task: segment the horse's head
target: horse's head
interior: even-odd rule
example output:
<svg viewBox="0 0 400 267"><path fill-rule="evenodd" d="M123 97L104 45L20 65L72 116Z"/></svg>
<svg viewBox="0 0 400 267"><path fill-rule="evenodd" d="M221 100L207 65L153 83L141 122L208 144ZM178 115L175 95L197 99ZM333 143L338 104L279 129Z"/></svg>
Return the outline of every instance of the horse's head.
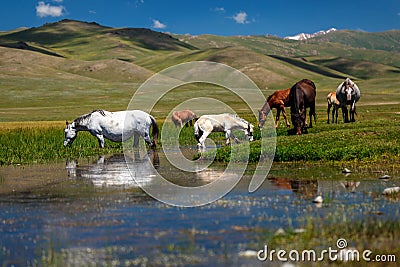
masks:
<svg viewBox="0 0 400 267"><path fill-rule="evenodd" d="M252 142L254 139L253 134L254 130L254 126L252 124L248 123L248 126L245 132L245 133L248 137L249 142Z"/></svg>
<svg viewBox="0 0 400 267"><path fill-rule="evenodd" d="M75 124L73 121L70 125L67 120L66 123L66 127L64 131L65 133L64 146L71 145L77 136L77 132L75 128Z"/></svg>
<svg viewBox="0 0 400 267"><path fill-rule="evenodd" d="M291 115L292 121L293 127L294 125L294 130L296 134L297 135L301 135L304 127L305 117L303 118L302 114L292 113Z"/></svg>
<svg viewBox="0 0 400 267"><path fill-rule="evenodd" d="M266 122L269 109L268 110L267 112L266 112L262 110L258 110L259 114L258 125L259 128L261 129L265 123Z"/></svg>
<svg viewBox="0 0 400 267"><path fill-rule="evenodd" d="M352 97L355 93L354 84L348 77L343 84L342 89L342 94L346 95L346 99L348 102L352 100Z"/></svg>

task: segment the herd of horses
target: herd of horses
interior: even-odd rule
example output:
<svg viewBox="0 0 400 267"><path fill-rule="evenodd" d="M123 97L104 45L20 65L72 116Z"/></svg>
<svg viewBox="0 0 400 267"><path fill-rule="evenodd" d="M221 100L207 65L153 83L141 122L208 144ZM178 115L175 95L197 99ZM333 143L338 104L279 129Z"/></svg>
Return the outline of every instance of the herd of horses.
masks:
<svg viewBox="0 0 400 267"><path fill-rule="evenodd" d="M71 145L76 138L79 131L88 131L97 138L100 148L104 148L104 138L117 142L121 142L134 137L134 147L138 147L139 137L143 137L146 143L152 148L156 148L159 132L159 128L154 117L142 110L134 110L111 112L104 110L95 110L77 118L71 123L66 122L64 146ZM310 80L304 79L294 84L290 89L278 90L268 97L265 103L259 112L258 125L260 129L264 126L269 113L273 108L277 109L274 127L278 127L280 112L284 117L287 126L291 127L284 107L290 107L291 120L296 134L300 135L307 132L307 128L312 127L313 118L316 123L315 105L316 93L316 85ZM253 135L254 125L234 114L226 114L204 115L197 117L191 110L173 111L172 121L178 128L194 123L194 135L198 143L199 151L204 150L205 146L204 142L209 134L213 132L225 132L226 144L230 144L230 139L239 142L232 132L234 130L244 131L249 141L253 141ZM360 88L351 80L347 77L337 88L334 92L329 93L327 97L328 107L328 123L330 122L329 115L332 107L332 123L337 122L339 108L342 109L343 122L355 122L356 104L360 98ZM307 125L307 108L309 111L310 123ZM150 128L152 128L152 140L150 136Z"/></svg>

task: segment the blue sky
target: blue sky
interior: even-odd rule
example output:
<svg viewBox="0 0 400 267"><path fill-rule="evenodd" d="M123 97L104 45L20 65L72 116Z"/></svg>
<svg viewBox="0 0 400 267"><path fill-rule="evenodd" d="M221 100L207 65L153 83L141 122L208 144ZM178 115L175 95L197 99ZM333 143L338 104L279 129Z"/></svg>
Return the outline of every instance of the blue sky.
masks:
<svg viewBox="0 0 400 267"><path fill-rule="evenodd" d="M223 1L213 0L111 0L3 0L0 9L0 30L9 30L21 27L36 27L48 22L53 22L65 19L72 19L90 22L94 21L106 26L115 27L144 27L159 31L184 34L188 33L193 35L204 34L231 35L261 35L268 34L277 35L282 37L303 32L310 33L330 28L360 30L374 32L400 28L400 0L363 0L311 1L289 0L227 0Z"/></svg>

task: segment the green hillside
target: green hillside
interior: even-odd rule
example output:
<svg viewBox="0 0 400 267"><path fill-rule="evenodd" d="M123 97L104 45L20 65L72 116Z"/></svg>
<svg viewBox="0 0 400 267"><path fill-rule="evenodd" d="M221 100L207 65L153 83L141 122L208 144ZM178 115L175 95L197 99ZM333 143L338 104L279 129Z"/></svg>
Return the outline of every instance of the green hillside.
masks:
<svg viewBox="0 0 400 267"><path fill-rule="evenodd" d="M311 40L311 42L322 43L334 43L332 42L338 43L355 48L365 49L372 50L379 50L396 52L400 52L400 30L393 30L384 32L372 33L365 32L359 31L353 31L344 30L332 32L328 34L319 36Z"/></svg>
<svg viewBox="0 0 400 267"><path fill-rule="evenodd" d="M67 58L86 60L113 59L121 59L129 61L152 55L160 51L177 51L195 49L195 48L185 43L183 43L169 35L145 29L119 29L102 26L96 23L91 23L69 20L63 20L59 22L46 24L40 27L14 32L0 36L0 45L5 46L16 46L22 42L31 46L40 46L49 51Z"/></svg>
<svg viewBox="0 0 400 267"><path fill-rule="evenodd" d="M138 86L153 74L166 68L181 63L191 61L213 61L223 63L238 69L250 77L263 90L265 97L277 89L287 88L300 79L308 78L316 82L319 92L317 96L319 104L325 106L326 92L333 90L344 77L355 78L361 86L365 84L378 88L395 88L399 87L400 59L400 30L381 33L366 33L350 31L339 31L306 41L296 41L267 36L258 36L172 35L153 31L148 29L107 27L98 24L71 20L64 20L59 22L28 29L23 28L12 31L0 33L0 88L2 95L0 102L0 121L25 120L58 120L86 112L91 109L103 108L108 109L124 109ZM370 97L366 91L362 99L376 99L377 95L371 91ZM380 100L385 101L386 96L381 96Z"/></svg>
<svg viewBox="0 0 400 267"><path fill-rule="evenodd" d="M175 35L182 41L191 44L201 49L212 48L220 48L232 46L244 46L258 53L288 57L307 57L311 56L330 57L341 57L356 60L362 60L396 67L400 67L400 31L391 31L379 33L367 33L355 31L337 31L318 37L303 41L285 40L280 38L268 36L235 36L231 37L210 35L201 35L197 36L183 35Z"/></svg>

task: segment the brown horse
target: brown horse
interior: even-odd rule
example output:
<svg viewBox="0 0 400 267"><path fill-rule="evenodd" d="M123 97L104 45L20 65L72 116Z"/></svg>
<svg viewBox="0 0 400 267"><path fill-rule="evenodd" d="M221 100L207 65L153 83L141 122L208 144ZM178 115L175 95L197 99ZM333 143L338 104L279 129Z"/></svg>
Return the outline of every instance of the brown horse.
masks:
<svg viewBox="0 0 400 267"><path fill-rule="evenodd" d="M337 99L336 96L336 92L332 92L327 95L327 97L328 109L327 107L328 118L327 122L329 125L330 121L329 117L330 115L330 109L333 108L332 111L332 123L338 123L338 110L340 107L340 103Z"/></svg>
<svg viewBox="0 0 400 267"><path fill-rule="evenodd" d="M182 128L184 125L189 126L189 124L193 125L193 121L197 120L197 116L192 111L188 110L183 110L181 111L177 111L173 112L172 116L172 120L175 125L175 126L179 127L178 126Z"/></svg>
<svg viewBox="0 0 400 267"><path fill-rule="evenodd" d="M277 110L276 118L275 123L275 129L276 127L277 129L281 111L283 116L286 121L286 126L290 128L290 125L288 119L286 115L285 107L289 107L290 105L289 98L290 88L287 89L274 91L274 93L267 98L267 100L261 110L259 110L259 119L258 128L262 128L264 124L271 109L276 108Z"/></svg>
<svg viewBox="0 0 400 267"><path fill-rule="evenodd" d="M291 117L295 132L299 135L303 133L301 132L306 129L306 109L310 108L309 114L310 118L310 123L309 127L312 127L312 116L314 116L314 121L316 124L315 104L316 90L316 86L312 81L307 79L303 79L292 86L290 90L289 98L291 109Z"/></svg>

